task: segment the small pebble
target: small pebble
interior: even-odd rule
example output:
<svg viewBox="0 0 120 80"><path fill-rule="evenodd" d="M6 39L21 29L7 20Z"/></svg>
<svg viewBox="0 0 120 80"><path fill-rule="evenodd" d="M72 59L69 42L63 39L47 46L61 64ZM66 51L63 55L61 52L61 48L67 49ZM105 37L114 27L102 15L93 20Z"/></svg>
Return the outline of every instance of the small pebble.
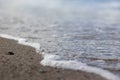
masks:
<svg viewBox="0 0 120 80"><path fill-rule="evenodd" d="M12 52L8 52L8 55L14 55L14 53Z"/></svg>

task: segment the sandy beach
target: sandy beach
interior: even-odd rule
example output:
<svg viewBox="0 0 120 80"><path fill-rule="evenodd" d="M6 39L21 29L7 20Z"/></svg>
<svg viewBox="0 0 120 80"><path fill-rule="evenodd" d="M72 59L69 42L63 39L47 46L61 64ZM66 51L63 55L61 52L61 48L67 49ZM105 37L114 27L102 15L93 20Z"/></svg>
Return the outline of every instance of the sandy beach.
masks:
<svg viewBox="0 0 120 80"><path fill-rule="evenodd" d="M12 40L3 38L0 38L0 80L108 80L106 79L105 79L95 74L91 73L84 72L80 71L76 71L70 70L60 69L48 67L43 67L45 66L40 65L40 61L42 60L42 56L40 54L36 53L35 49L31 47L23 45L18 44L17 41Z"/></svg>

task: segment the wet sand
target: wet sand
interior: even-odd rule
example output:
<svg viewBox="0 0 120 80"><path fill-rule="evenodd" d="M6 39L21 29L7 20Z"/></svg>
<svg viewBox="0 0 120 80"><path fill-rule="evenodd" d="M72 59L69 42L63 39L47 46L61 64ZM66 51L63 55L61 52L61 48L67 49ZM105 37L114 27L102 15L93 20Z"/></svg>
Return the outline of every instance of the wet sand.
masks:
<svg viewBox="0 0 120 80"><path fill-rule="evenodd" d="M40 61L42 60L42 56L40 54L36 53L35 49L31 47L23 45L17 44L17 41L12 40L3 38L0 38L0 80L108 80L106 79L105 79L95 74L91 73L89 73L81 71L77 71L62 69L47 67L43 67L45 66L40 65Z"/></svg>

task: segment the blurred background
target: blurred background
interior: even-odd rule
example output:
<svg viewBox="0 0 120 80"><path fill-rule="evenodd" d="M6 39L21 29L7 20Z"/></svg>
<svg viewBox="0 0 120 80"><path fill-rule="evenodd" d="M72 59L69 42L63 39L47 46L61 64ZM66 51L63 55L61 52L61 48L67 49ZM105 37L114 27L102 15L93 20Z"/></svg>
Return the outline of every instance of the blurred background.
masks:
<svg viewBox="0 0 120 80"><path fill-rule="evenodd" d="M28 41L36 42L40 43L41 47L41 50L44 49L46 53L51 54L56 54L60 56L62 60L74 60L82 62L88 64L88 65L97 67L109 70L113 72L118 75L120 75L120 0L0 0L0 33L5 34L22 37L28 39Z"/></svg>

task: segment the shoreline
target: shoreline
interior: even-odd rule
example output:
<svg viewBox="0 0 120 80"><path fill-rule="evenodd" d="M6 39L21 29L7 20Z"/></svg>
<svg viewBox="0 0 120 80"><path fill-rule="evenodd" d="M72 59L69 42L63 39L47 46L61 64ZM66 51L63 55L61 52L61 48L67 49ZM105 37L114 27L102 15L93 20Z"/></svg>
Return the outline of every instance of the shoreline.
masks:
<svg viewBox="0 0 120 80"><path fill-rule="evenodd" d="M9 39L3 38L0 37L0 60L0 79L5 80L108 80L98 75L91 73L84 72L82 71L65 69L61 69L49 67L42 66L40 63L41 59L42 61L42 56L40 54L36 54L36 52L35 48L28 46L20 44L17 43L17 41Z"/></svg>

